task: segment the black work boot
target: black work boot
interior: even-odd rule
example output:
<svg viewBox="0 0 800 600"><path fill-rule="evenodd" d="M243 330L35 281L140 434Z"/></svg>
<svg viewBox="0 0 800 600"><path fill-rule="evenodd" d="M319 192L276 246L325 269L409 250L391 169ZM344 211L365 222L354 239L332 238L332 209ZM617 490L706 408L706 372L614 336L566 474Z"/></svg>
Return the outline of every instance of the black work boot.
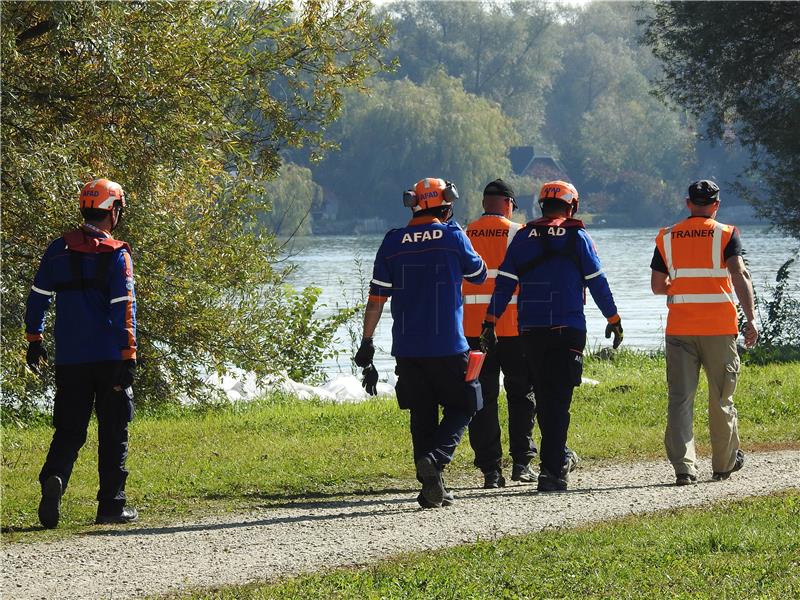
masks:
<svg viewBox="0 0 800 600"><path fill-rule="evenodd" d="M518 481L522 483L531 483L537 480L535 473L531 470L528 464L514 463L512 468L511 481Z"/></svg>
<svg viewBox="0 0 800 600"><path fill-rule="evenodd" d="M484 472L484 480L483 489L494 489L501 488L505 487L506 483L501 470L498 469Z"/></svg>
<svg viewBox="0 0 800 600"><path fill-rule="evenodd" d="M696 476L688 473L676 474L676 486L685 486L694 485L697 480Z"/></svg>
<svg viewBox="0 0 800 600"><path fill-rule="evenodd" d="M440 506L436 506L425 499L424 495L420 492L416 500L423 509L430 509L442 507L448 507L453 505L455 499L453 494L450 490L445 490L442 502Z"/></svg>
<svg viewBox="0 0 800 600"><path fill-rule="evenodd" d="M417 476L422 482L422 489L421 493L425 500L436 507L442 506L445 491L440 471L437 466L431 458L424 456L415 463Z"/></svg>
<svg viewBox="0 0 800 600"><path fill-rule="evenodd" d="M537 491L543 492L564 491L567 489L567 477L566 464L565 469L557 476L549 472L545 467L541 466L537 484Z"/></svg>
<svg viewBox="0 0 800 600"><path fill-rule="evenodd" d="M58 475L53 475L48 477L42 485L42 495L38 509L38 514L39 520L42 526L49 529L55 528L58 524L60 515L60 503L63 492L63 484L61 479Z"/></svg>
<svg viewBox="0 0 800 600"><path fill-rule="evenodd" d="M741 449L736 449L736 455L735 462L733 467L730 471L722 472L714 472L712 475L712 480L716 481L727 480L733 472L740 470L743 466L745 458L745 455Z"/></svg>
<svg viewBox="0 0 800 600"><path fill-rule="evenodd" d="M95 524L124 524L133 522L138 519L138 511L134 508L124 507L113 513L101 512L99 508L96 517Z"/></svg>

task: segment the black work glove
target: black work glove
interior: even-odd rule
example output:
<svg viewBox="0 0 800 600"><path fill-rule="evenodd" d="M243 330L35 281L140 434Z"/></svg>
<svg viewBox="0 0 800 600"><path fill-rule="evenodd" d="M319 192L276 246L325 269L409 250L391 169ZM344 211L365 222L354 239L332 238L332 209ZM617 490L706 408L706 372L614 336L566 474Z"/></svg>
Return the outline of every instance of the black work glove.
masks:
<svg viewBox="0 0 800 600"><path fill-rule="evenodd" d="M366 368L372 364L375 352L375 349L373 343L373 339L371 338L363 338L360 346L353 359L357 367Z"/></svg>
<svg viewBox="0 0 800 600"><path fill-rule="evenodd" d="M112 388L117 389L124 390L132 385L134 380L136 365L135 359L127 359L119 362L112 382Z"/></svg>
<svg viewBox="0 0 800 600"><path fill-rule="evenodd" d="M614 337L612 345L614 349L618 348L622 342L624 337L623 330L620 320L613 324L612 323L608 323L605 330L605 338L608 340L613 332Z"/></svg>
<svg viewBox="0 0 800 600"><path fill-rule="evenodd" d="M369 395L376 396L377 394L377 384L379 375L377 370L371 362L370 364L363 369L362 373L363 377L362 382L363 387Z"/></svg>
<svg viewBox="0 0 800 600"><path fill-rule="evenodd" d="M40 367L42 361L46 363L48 358L48 354L41 341L34 341L29 343L26 355L26 362L28 366L34 373L39 374L41 373Z"/></svg>
<svg viewBox="0 0 800 600"><path fill-rule="evenodd" d="M480 337L480 345L483 352L487 354L493 352L497 344L497 338L495 330L495 323L484 321L482 325L482 331Z"/></svg>

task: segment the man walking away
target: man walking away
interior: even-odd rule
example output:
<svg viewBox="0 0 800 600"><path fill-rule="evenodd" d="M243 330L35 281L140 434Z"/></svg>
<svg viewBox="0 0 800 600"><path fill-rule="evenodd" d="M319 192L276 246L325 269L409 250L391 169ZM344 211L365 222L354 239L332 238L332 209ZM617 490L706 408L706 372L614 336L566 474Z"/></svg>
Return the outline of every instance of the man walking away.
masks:
<svg viewBox="0 0 800 600"><path fill-rule="evenodd" d="M85 222L80 228L66 233L51 243L43 256L27 301L25 319L28 348L26 362L37 373L48 355L42 344L45 313L56 297L56 313L54 330L56 391L53 412L54 435L39 477L42 490L38 513L41 524L47 528L56 528L60 515L60 500L67 487L79 450L85 442L92 409L97 413L99 450L98 461L99 481L97 523L126 523L137 519L137 510L126 507L125 484L128 473L125 467L128 448L128 425L133 415L132 383L136 364L136 307L131 256L129 244L112 238L111 232L120 222L126 202L121 185L107 179L97 179L83 186L80 195L80 209Z"/></svg>
<svg viewBox="0 0 800 600"><path fill-rule="evenodd" d="M506 311L498 321L495 330L498 340L495 350L487 355L480 376L484 408L475 414L469 426L469 440L475 454L475 465L484 473L484 488L499 488L505 485L501 467L502 452L500 427L498 413L499 379L502 370L508 405L508 419L510 452L513 463L511 480L526 483L534 482L536 477L528 465L538 452L532 438L535 413L535 401L517 325L517 295L515 291ZM488 278L481 284L464 283L462 287L464 298L464 331L471 349L481 349L480 336L484 319L494 287L497 271L513 238L522 226L510 220L517 205L513 188L500 178L486 185L483 194L483 216L468 225L466 232L475 249L487 264Z"/></svg>
<svg viewBox="0 0 800 600"><path fill-rule="evenodd" d="M471 418L483 406L479 381L465 382L469 348L463 333L462 278L480 284L486 277L486 266L457 223L450 221L453 205L459 196L453 184L437 178L425 178L404 194L404 205L412 209L413 217L406 227L388 231L377 253L365 316L362 343L354 359L356 364L364 369L364 386L374 395L378 375L372 363L375 351L372 338L385 302L391 297L392 329L392 354L396 360L396 393L400 409L410 409L410 425L417 478L423 485L417 501L424 508L436 508L453 504L453 495L445 489L441 472L450 462ZM439 420L439 405L443 407Z"/></svg>
<svg viewBox="0 0 800 600"><path fill-rule="evenodd" d="M733 401L740 365L736 344L739 331L736 307L732 295L734 288L745 316L744 335L745 345L752 348L759 336L755 322L754 297L751 279L742 259L742 249L738 229L715 221L720 202L719 188L713 181L703 180L690 184L686 204L691 216L679 223L660 230L651 264L651 287L654 294L667 296L666 359L667 363L668 403L665 443L667 455L675 471L677 485L692 485L698 478L693 430L693 407L701 365L705 371L708 382L708 406L712 453L712 479L724 480L744 465L744 454L740 448L736 410Z"/></svg>
<svg viewBox="0 0 800 600"><path fill-rule="evenodd" d="M533 381L537 405L536 411L541 433L541 463L537 486L538 491L566 491L572 462L566 446L570 416L569 410L574 389L581 383L583 350L586 343L586 323L584 313L584 288L588 287L594 300L607 320L606 337L614 336L614 349L622 342L623 332L619 315L593 243L581 221L572 218L578 209L578 191L564 180L544 183L538 195L542 218L529 222L514 238L498 271L495 286L481 336L488 350L497 344L496 324L507 308L518 286L518 321L526 358Z"/></svg>

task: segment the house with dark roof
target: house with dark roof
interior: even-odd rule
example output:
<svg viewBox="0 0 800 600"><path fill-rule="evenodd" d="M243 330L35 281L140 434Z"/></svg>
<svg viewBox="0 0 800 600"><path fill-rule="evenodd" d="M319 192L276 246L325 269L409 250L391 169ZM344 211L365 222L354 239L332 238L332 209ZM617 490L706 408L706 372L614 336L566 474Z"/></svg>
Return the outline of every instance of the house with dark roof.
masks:
<svg viewBox="0 0 800 600"><path fill-rule="evenodd" d="M530 176L543 181L561 179L569 181L569 177L563 165L555 158L549 155L537 155L533 146L515 146L510 148L509 157L512 167L514 173L521 176Z"/></svg>

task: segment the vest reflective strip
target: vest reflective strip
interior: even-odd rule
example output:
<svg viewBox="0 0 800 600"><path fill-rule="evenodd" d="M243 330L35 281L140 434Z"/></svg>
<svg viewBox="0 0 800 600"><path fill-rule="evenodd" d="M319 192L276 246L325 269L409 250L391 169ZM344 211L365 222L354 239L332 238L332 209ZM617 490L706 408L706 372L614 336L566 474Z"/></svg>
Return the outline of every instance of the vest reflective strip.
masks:
<svg viewBox="0 0 800 600"><path fill-rule="evenodd" d="M488 269L487 272L487 278L496 278L498 273L498 269Z"/></svg>
<svg viewBox="0 0 800 600"><path fill-rule="evenodd" d="M509 227L507 240L506 249L509 247L515 236L522 227L523 225L516 223L512 223Z"/></svg>
<svg viewBox="0 0 800 600"><path fill-rule="evenodd" d="M124 297L119 297L115 298L110 301L110 304L126 301L128 300L133 301L134 298L131 296L122 296Z"/></svg>
<svg viewBox="0 0 800 600"><path fill-rule="evenodd" d="M392 284L375 279L370 280L374 284L384 287L392 287Z"/></svg>
<svg viewBox="0 0 800 600"><path fill-rule="evenodd" d="M498 270L497 273L498 276L504 276L508 278L512 279L516 281L519 281L519 279L516 275L502 271Z"/></svg>
<svg viewBox="0 0 800 600"><path fill-rule="evenodd" d="M715 223L714 230L712 237L712 268L683 268L675 269L672 256L671 235L672 227L667 228L663 236L665 260L667 268L669 272L670 279L674 281L679 278L692 278L727 277L728 273L727 269L722 267L721 262L722 248L723 226L719 223Z"/></svg>
<svg viewBox="0 0 800 600"><path fill-rule="evenodd" d="M464 295L464 304L480 304L487 305L490 303L492 295L488 294L481 294L477 295ZM517 304L517 298L515 294L510 300L509 304Z"/></svg>
<svg viewBox="0 0 800 600"><path fill-rule="evenodd" d="M665 260L667 268L669 273L670 279L675 279L675 270L673 267L672 253L671 242L671 234L672 226L665 229L663 237Z"/></svg>
<svg viewBox="0 0 800 600"><path fill-rule="evenodd" d="M733 304L733 299L726 293L720 293L718 294L687 294L668 296L668 303L673 304L685 304L708 303L729 303Z"/></svg>
<svg viewBox="0 0 800 600"><path fill-rule="evenodd" d="M32 286L31 290L42 295L48 296L52 296L56 293L52 291L47 291L39 288L35 286Z"/></svg>
<svg viewBox="0 0 800 600"><path fill-rule="evenodd" d="M680 268L675 270L676 278L686 277L687 278L701 278L705 277L707 278L724 277L728 277L728 270L724 268L714 268L710 269L704 268Z"/></svg>

